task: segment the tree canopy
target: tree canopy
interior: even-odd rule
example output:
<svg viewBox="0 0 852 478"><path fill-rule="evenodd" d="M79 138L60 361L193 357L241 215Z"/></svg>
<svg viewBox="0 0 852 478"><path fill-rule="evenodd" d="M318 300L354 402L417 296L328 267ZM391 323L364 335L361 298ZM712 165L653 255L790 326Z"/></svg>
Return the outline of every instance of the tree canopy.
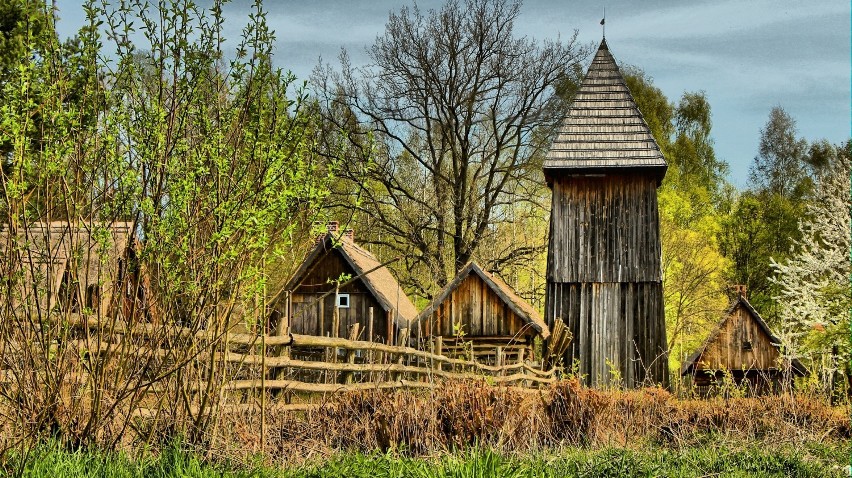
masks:
<svg viewBox="0 0 852 478"><path fill-rule="evenodd" d="M541 171L535 159L549 145L539 130L552 128L560 119L560 99L551 93L566 71L571 71L587 50L576 45L575 40L536 42L514 34L514 23L520 11L520 2L471 0L463 2L450 1L438 10L423 12L416 6L391 13L383 33L368 50L372 65L354 69L343 54L340 72L321 68L313 78L322 102L326 121L347 140L346 157L341 158L341 175L348 180L347 189L359 200L348 202L371 229L360 235L362 241L386 248L389 254L401 255L405 260L404 281L417 293L428 297L467 263L494 244L495 235L517 219L519 204L540 208ZM506 266L542 249L537 245L506 250L489 258L488 268ZM326 155L340 155L341 149L327 148Z"/></svg>
<svg viewBox="0 0 852 478"><path fill-rule="evenodd" d="M799 220L798 229L800 238L794 241L789 258L783 261L772 260L771 267L776 274L769 279L778 290L776 298L781 305L780 312L786 344L792 351L810 358L812 363L824 362L829 369L843 368L848 378L852 376L852 372L849 368L849 323L852 300L849 283L850 277L850 212L852 205L850 198L850 162L852 158L852 141L832 148L816 181L814 199L806 205L806 215ZM839 363L846 363L847 367L841 367Z"/></svg>

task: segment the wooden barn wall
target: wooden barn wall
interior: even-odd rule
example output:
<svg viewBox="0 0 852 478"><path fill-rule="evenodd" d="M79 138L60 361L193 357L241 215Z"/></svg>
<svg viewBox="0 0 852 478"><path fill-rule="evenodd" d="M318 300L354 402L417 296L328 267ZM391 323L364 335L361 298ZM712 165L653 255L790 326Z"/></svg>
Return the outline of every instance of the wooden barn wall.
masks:
<svg viewBox="0 0 852 478"><path fill-rule="evenodd" d="M328 283L328 279L338 279L342 273L356 275L353 269L337 251L331 251L317 259L316 266L306 274L301 283L292 293L292 305L293 311L290 322L291 333L310 335L323 335L347 337L351 326L358 322L361 326L361 339L368 340L367 334L369 318L369 308L373 308L373 324L374 336L383 340L387 338L389 321L382 307L362 281L358 280L341 288L339 292L350 294L350 307L340 309L338 334L333 332L334 314L336 299L334 292L320 300L320 296L334 290L334 285Z"/></svg>
<svg viewBox="0 0 852 478"><path fill-rule="evenodd" d="M475 273L471 273L459 285L440 305L430 317L427 327L427 333L435 335L448 336L456 336L453 325L461 322L466 338L481 337L513 336L520 331L527 325L525 321L512 311L496 293ZM528 326L523 335L536 335L535 330Z"/></svg>
<svg viewBox="0 0 852 478"><path fill-rule="evenodd" d="M771 339L752 317L748 311L742 306L737 306L723 325L715 339L707 345L704 352L696 365L696 370L766 370L779 368L780 351L771 344ZM749 340L752 344L751 350L746 350L743 344Z"/></svg>
<svg viewBox="0 0 852 478"><path fill-rule="evenodd" d="M329 279L336 280L343 274L349 274L354 276L356 273L344 258L341 253L335 250L331 250L324 254L322 252L317 258L313 267L309 267L308 271L302 279L299 285L294 292L305 293L309 293L326 292L333 289L333 284L328 283ZM348 293L369 292L369 290L361 280L357 280L341 288L341 292Z"/></svg>
<svg viewBox="0 0 852 478"><path fill-rule="evenodd" d="M340 308L339 328L336 334L333 330L335 298L333 293L320 300L321 294L302 294L294 293L292 302L294 311L291 321L291 332L298 334L347 337L351 326L358 322L361 326L361 340L368 340L367 334L370 308L373 307L374 321L374 335L384 339L388 336L386 314L372 295L363 293L350 293L350 308Z"/></svg>
<svg viewBox="0 0 852 478"><path fill-rule="evenodd" d="M603 177L556 177L552 184L552 202L547 272L548 282L577 283L604 282L661 282L661 251L659 239L659 218L655 178L641 175L608 175Z"/></svg>
<svg viewBox="0 0 852 478"><path fill-rule="evenodd" d="M648 382L669 384L661 268L661 253L657 196L657 179L654 175L626 173L595 176L555 175L551 184L553 194L548 255L545 319L551 325L557 317L565 321L574 337L564 357L568 365L579 359L580 372L589 384L597 386L609 385L614 377L610 370L617 371L625 386L632 387Z"/></svg>
<svg viewBox="0 0 852 478"><path fill-rule="evenodd" d="M565 322L574 337L564 357L568 366L579 360L579 373L585 377L586 383L595 386L609 385L613 377L609 370L616 369L626 387L640 386L646 381L668 386L668 365L662 286L660 282L635 283L594 283L578 284L550 283L547 287L546 315L548 322L560 317Z"/></svg>

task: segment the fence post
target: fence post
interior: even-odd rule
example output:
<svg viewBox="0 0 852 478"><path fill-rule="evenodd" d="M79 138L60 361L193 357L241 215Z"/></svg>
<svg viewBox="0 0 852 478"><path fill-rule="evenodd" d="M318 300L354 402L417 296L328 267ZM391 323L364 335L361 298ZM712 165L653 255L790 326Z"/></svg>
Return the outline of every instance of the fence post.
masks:
<svg viewBox="0 0 852 478"><path fill-rule="evenodd" d="M409 328L404 328L400 330L398 340L397 346L402 347L406 347ZM400 353L398 358L396 362L398 366L399 365L403 365L406 354ZM403 376L401 372L394 372L393 377L393 381L397 381L401 380Z"/></svg>
<svg viewBox="0 0 852 478"><path fill-rule="evenodd" d="M332 362L331 352L336 352L336 348L327 346L323 346L324 362ZM322 373L324 376L324 383L330 383L331 373L333 373L326 368ZM330 338L330 333L326 332L325 336Z"/></svg>
<svg viewBox="0 0 852 478"><path fill-rule="evenodd" d="M352 327L349 336L349 340L353 341L357 340L360 330L360 324L356 323ZM354 349L347 349L346 354L346 363L351 364L355 364L356 350ZM351 384L353 381L353 371L347 370L344 374L344 384Z"/></svg>
<svg viewBox="0 0 852 478"><path fill-rule="evenodd" d="M368 312L368 324L367 329L368 333L367 340L372 343L374 340L374 311L373 307L369 307ZM374 364L375 360L374 352L371 350L365 354L365 363ZM373 382L375 373L371 370L368 375L368 381Z"/></svg>
<svg viewBox="0 0 852 478"><path fill-rule="evenodd" d="M369 307L368 318L369 319L368 324L368 341L373 343L374 337L374 311L373 307Z"/></svg>
<svg viewBox="0 0 852 478"><path fill-rule="evenodd" d="M340 336L339 330L340 328L340 309L338 301L339 293L339 283L335 289L335 294L333 314L332 331L332 337L337 338Z"/></svg>
<svg viewBox="0 0 852 478"><path fill-rule="evenodd" d="M430 382L434 382L434 375L435 366L437 362L434 357L435 353L435 348L436 342L433 337L433 339L429 341L429 351L432 356L426 362L427 367L429 367L429 372L427 376Z"/></svg>
<svg viewBox="0 0 852 478"><path fill-rule="evenodd" d="M435 354L439 356L444 356L443 349L443 336L439 335L435 337L436 346L435 344ZM438 370L443 371L444 362L440 361L438 364Z"/></svg>
<svg viewBox="0 0 852 478"><path fill-rule="evenodd" d="M324 305L325 299L321 298L318 303L318 310L319 332L319 336L323 336L326 335L326 331L324 329L324 319L325 307Z"/></svg>
<svg viewBox="0 0 852 478"><path fill-rule="evenodd" d="M290 318L292 311L291 291L286 291L284 312L276 325L275 336L282 336L290 333ZM278 357L290 358L290 347L286 345L276 347L275 354ZM274 371L272 379L279 380L285 375L285 367L277 367ZM275 396L279 396L281 391L276 389Z"/></svg>
<svg viewBox="0 0 852 478"><path fill-rule="evenodd" d="M340 308L338 303L339 291L339 283L336 283L333 306L332 323L332 338L340 338ZM331 349L332 357L331 363L338 363L339 348L335 347ZM338 383L337 373L335 371L333 382Z"/></svg>

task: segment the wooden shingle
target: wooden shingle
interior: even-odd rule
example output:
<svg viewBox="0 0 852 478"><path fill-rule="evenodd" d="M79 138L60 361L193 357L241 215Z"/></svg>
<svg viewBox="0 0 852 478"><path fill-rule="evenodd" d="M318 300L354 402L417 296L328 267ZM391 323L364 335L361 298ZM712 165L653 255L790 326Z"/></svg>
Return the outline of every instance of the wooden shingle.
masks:
<svg viewBox="0 0 852 478"><path fill-rule="evenodd" d="M598 170L636 168L660 169L660 178L664 174L667 164L649 128L637 106L605 41L603 40L545 159L543 167L546 175L562 170L569 173L577 173L583 170Z"/></svg>

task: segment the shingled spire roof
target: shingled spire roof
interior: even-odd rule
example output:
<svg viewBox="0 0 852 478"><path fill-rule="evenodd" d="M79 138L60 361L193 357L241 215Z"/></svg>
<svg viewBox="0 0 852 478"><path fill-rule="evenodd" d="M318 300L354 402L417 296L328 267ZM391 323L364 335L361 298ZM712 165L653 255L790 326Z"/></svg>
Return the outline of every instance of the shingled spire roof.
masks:
<svg viewBox="0 0 852 478"><path fill-rule="evenodd" d="M604 39L601 44L545 159L543 167L546 174L560 170L570 170L575 173L579 170L601 170L632 168L645 168L658 169L660 176L664 174L667 164L649 128L637 106Z"/></svg>

